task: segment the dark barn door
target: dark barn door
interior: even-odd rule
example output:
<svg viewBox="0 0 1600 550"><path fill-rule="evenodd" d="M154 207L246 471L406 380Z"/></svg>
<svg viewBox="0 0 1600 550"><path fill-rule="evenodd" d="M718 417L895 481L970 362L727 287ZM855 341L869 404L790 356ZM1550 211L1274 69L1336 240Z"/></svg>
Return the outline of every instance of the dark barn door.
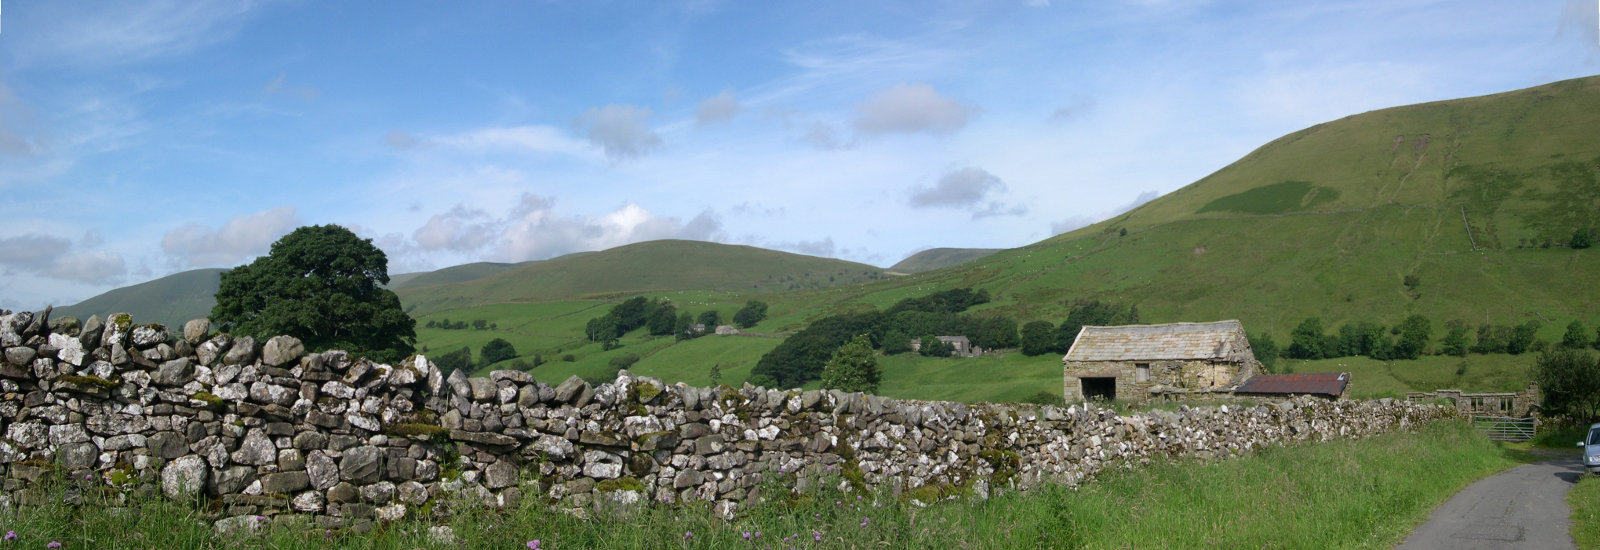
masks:
<svg viewBox="0 0 1600 550"><path fill-rule="evenodd" d="M1114 401L1116 398L1116 378L1112 377L1086 377L1080 379L1081 381L1083 394L1086 400L1095 400Z"/></svg>

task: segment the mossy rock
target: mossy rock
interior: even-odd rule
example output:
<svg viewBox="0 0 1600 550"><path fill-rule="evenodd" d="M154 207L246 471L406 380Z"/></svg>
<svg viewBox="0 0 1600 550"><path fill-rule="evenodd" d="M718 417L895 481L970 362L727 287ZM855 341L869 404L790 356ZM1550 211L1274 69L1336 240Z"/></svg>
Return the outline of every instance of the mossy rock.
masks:
<svg viewBox="0 0 1600 550"><path fill-rule="evenodd" d="M216 408L221 408L224 404L224 400L213 393L201 391L191 396L191 399L197 400L206 403L211 407Z"/></svg>
<svg viewBox="0 0 1600 550"><path fill-rule="evenodd" d="M449 429L434 424L415 422L411 422L388 426L385 431L386 435L405 437L437 438L448 436Z"/></svg>
<svg viewBox="0 0 1600 550"><path fill-rule="evenodd" d="M639 403L648 403L663 392L663 390L648 382L643 382L637 381L633 383L631 390Z"/></svg>
<svg viewBox="0 0 1600 550"><path fill-rule="evenodd" d="M108 324L114 327L119 331L127 331L131 329L132 325L132 315L125 313L114 314L108 321Z"/></svg>
<svg viewBox="0 0 1600 550"><path fill-rule="evenodd" d="M113 390L120 386L119 382L109 380L96 376L62 375L57 378L57 382L63 382L76 385L82 387L100 387L109 390Z"/></svg>
<svg viewBox="0 0 1600 550"><path fill-rule="evenodd" d="M632 477L620 477L622 478L609 479L598 482L595 486L593 491L600 493L622 491L629 491L642 492L646 491L645 485L637 479Z"/></svg>

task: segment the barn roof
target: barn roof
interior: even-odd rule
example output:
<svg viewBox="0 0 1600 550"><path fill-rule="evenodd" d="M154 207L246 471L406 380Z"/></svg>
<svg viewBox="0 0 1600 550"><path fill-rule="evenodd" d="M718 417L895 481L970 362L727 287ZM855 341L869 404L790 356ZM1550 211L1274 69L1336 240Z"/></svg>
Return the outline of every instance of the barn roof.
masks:
<svg viewBox="0 0 1600 550"><path fill-rule="evenodd" d="M1178 323L1154 325L1084 326L1063 361L1194 360L1226 359L1236 354L1235 345L1244 335L1242 324L1236 320L1199 323Z"/></svg>
<svg viewBox="0 0 1600 550"><path fill-rule="evenodd" d="M1251 394L1302 394L1325 395L1338 398L1343 393L1349 382L1349 373L1306 373L1296 374L1258 375L1248 380L1236 390L1236 393Z"/></svg>

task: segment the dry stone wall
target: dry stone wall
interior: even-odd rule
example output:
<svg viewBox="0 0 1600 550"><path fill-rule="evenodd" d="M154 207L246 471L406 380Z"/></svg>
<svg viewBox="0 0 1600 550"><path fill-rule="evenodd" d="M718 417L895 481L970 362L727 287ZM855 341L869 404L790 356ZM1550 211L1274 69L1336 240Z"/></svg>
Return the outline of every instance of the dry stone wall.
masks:
<svg viewBox="0 0 1600 550"><path fill-rule="evenodd" d="M0 464L8 503L25 504L40 493L26 490L46 480L64 481L74 490L105 490L132 500L156 496L204 499L220 530L275 518L331 528L364 526L418 512L446 510L441 501L507 506L532 497L576 509L709 500L725 515L758 495L759 482L772 477L798 488L823 480L865 488L884 486L924 501L964 491L980 494L1048 482L1077 483L1106 468L1165 456L1216 459L1283 442L1366 436L1453 415L1454 410L1400 401L1332 402L1306 398L1252 407L1187 408L1122 416L1101 408L905 401L855 393L671 385L622 371L615 381L594 387L574 377L553 387L522 371L494 371L487 378L447 377L420 355L390 366L336 351L307 353L296 339L280 335L264 342L212 332L206 320L191 321L178 333L116 313L103 320L48 319L49 312L0 314Z"/></svg>

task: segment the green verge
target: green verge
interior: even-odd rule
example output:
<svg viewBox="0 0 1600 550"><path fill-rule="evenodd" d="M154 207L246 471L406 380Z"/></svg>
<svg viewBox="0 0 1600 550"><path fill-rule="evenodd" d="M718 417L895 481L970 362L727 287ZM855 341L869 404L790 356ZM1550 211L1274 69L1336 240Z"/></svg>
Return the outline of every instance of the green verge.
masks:
<svg viewBox="0 0 1600 550"><path fill-rule="evenodd" d="M1507 453L1460 422L1440 422L1413 433L1388 434L1359 441L1337 441L1268 449L1222 463L1168 462L1132 470L1115 470L1080 488L1049 487L983 501L959 496L924 508L884 494L864 495L837 491L837 476L802 494L784 494L794 483L793 475L765 480L760 487L769 502L746 507L735 521L718 520L705 502L653 507L619 517L599 512L584 519L528 501L517 509L497 513L468 505L449 507L464 511L445 520L458 539L447 543L428 539L431 523L408 519L360 534L271 521L255 534L216 538L192 505L159 500L124 508L108 505L23 507L0 512L0 529L16 531L21 547L39 547L52 540L79 546L113 547L374 548L520 548L537 539L543 548L708 548L712 547L911 548L954 546L984 548L1193 548L1198 547L1347 548L1389 548L1422 522L1433 508L1469 483L1516 463ZM1590 479L1573 492L1574 509L1593 517L1600 482ZM1592 538L1595 521L1577 523Z"/></svg>
<svg viewBox="0 0 1600 550"><path fill-rule="evenodd" d="M1567 501L1572 510L1571 521L1571 535L1579 548L1588 549L1600 548L1600 477L1585 475L1567 495Z"/></svg>

